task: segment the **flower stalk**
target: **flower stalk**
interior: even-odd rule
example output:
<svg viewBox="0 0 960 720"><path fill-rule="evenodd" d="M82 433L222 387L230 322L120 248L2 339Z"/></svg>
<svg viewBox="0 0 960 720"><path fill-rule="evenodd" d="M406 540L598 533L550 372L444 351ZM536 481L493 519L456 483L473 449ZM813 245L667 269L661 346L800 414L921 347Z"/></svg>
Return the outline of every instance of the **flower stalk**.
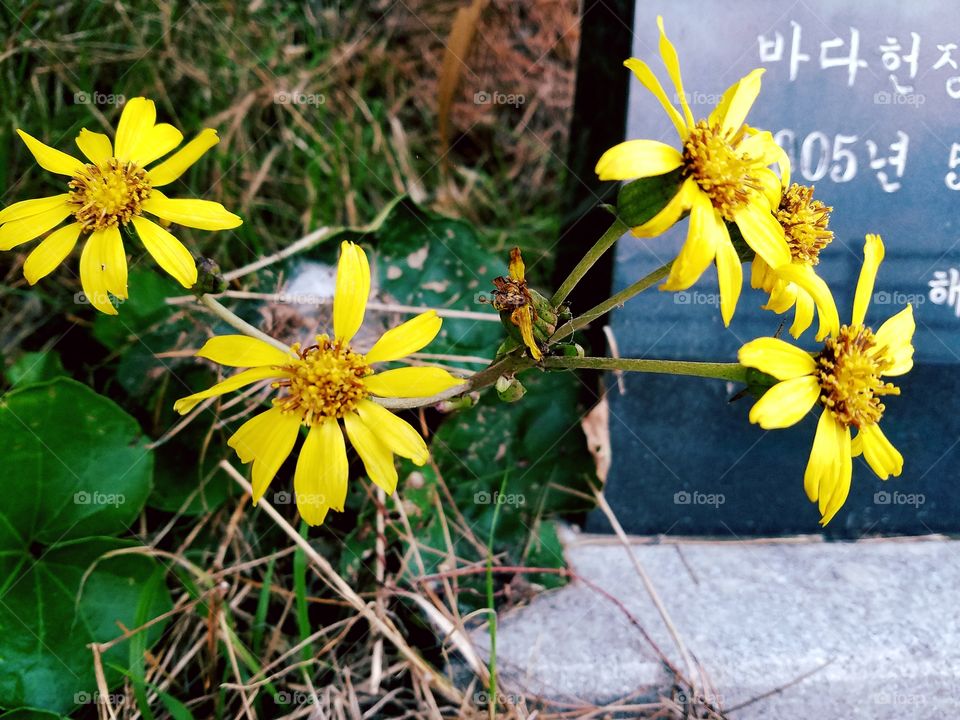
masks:
<svg viewBox="0 0 960 720"><path fill-rule="evenodd" d="M550 303L555 307L559 307L569 296L572 291L603 254L612 247L614 243L630 229L628 225L616 216L614 222L588 251L571 272L554 294Z"/></svg>

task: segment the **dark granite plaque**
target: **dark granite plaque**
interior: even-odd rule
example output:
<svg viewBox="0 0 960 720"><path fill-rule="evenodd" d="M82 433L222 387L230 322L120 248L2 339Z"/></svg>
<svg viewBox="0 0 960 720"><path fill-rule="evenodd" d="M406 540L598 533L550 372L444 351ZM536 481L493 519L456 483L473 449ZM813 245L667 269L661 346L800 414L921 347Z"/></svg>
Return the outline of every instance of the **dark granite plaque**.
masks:
<svg viewBox="0 0 960 720"><path fill-rule="evenodd" d="M726 88L755 67L766 67L761 93L747 122L772 131L793 159L793 179L816 187L816 197L833 206L834 242L822 253L819 271L834 291L842 322L848 321L866 232L881 233L887 250L866 322L875 328L910 301L916 312L916 368L898 380L903 396L889 398L881 427L906 458L903 476L884 482L876 478L862 459L855 460L851 498L825 531L835 536L960 530L960 429L956 396L960 356L960 5L943 0L907 3L893 1L776 3L765 0L678 0L639 3L636 10L633 53L651 65L672 97L674 92L658 54L656 16L663 15L667 33L678 49L687 97L697 118L706 117ZM728 404L735 388L716 381L632 375L625 378L622 393L610 382L613 463L606 490L626 528L633 532L733 536L817 531L819 514L803 493L802 477L816 426L813 414L794 428L767 432L747 422L751 398ZM743 342L776 332L783 318L760 308L767 296L749 288L749 266L744 266L744 290L731 327L724 330L719 311L715 268L709 269L695 286L683 293L646 292L612 315L611 324L622 356L731 361ZM613 289L617 291L677 254L687 231L686 219L663 237L639 240L628 235L617 245ZM636 81L631 82L626 137L658 139L678 147L675 130L652 95ZM803 347L816 350L815 325L800 339ZM602 518L591 516L589 526L604 527Z"/></svg>

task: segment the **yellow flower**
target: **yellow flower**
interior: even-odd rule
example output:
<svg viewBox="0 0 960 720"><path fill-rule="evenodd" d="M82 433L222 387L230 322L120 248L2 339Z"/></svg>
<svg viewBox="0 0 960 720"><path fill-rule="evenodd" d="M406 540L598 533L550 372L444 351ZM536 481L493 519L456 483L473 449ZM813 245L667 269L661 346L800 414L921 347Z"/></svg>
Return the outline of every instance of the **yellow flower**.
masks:
<svg viewBox="0 0 960 720"><path fill-rule="evenodd" d="M887 395L899 395L899 389L882 378L904 375L914 366L912 339L915 328L912 305L891 317L876 332L863 324L878 269L884 255L884 247L879 235L866 235L864 261L856 290L851 323L833 330L819 354L811 355L783 341L770 337L757 339L744 345L739 352L740 363L773 376L779 381L751 408L750 421L768 430L795 425L818 403L823 406L804 478L805 491L812 502L818 502L822 525L827 524L845 502L851 484L852 458L862 454L870 467L882 479L901 474L904 459L882 432L879 424L885 410L881 399ZM857 429L856 437L851 438L851 429Z"/></svg>
<svg viewBox="0 0 960 720"><path fill-rule="evenodd" d="M218 396L261 380L273 380L272 387L281 391L272 408L251 418L228 441L243 463L253 462L252 477L253 501L256 505L296 443L302 425L309 428L294 471L294 487L299 513L310 525L321 525L330 507L342 512L347 490L348 462L342 428L357 452L371 480L390 494L395 490L398 477L393 458L394 452L422 466L428 459L428 448L412 426L369 398L374 397L402 398L431 396L463 383L445 370L433 367L405 367L374 372L372 365L402 359L428 345L440 331L441 319L430 310L384 333L366 354L358 352L349 345L362 323L370 287L370 271L365 252L351 242L343 242L337 273L333 310L334 336L317 335L316 344L303 348L297 343L286 352L265 342L242 335L218 336L210 339L196 355L229 367L248 368L206 390L178 400L173 407L184 415L204 399Z"/></svg>
<svg viewBox="0 0 960 720"><path fill-rule="evenodd" d="M746 126L744 120L760 90L762 69L754 70L729 88L707 120L695 121L685 96L676 50L664 33L662 18L657 18L660 31L660 53L676 90L682 113L669 100L661 84L643 61L633 57L624 63L661 104L677 130L682 146L680 151L661 142L642 139L625 141L604 153L595 169L601 180L622 180L658 176L681 169L682 182L677 193L657 215L632 231L638 237L654 237L674 225L689 210L690 224L686 240L661 290L684 290L693 285L712 262L716 262L721 298L721 312L725 325L730 324L742 286L742 266L725 223L736 223L746 243L773 268L791 262L783 231L770 212L779 202L782 182L768 166L777 163L784 175L783 184L789 183L789 161L770 133Z"/></svg>
<svg viewBox="0 0 960 720"><path fill-rule="evenodd" d="M492 302L493 307L502 313L509 313L509 320L519 331L524 344L534 359L539 360L543 357L534 333L534 324L537 319L537 312L533 305L533 300L525 279L525 265L519 248L515 247L511 251L507 278L499 277L494 279L495 290Z"/></svg>
<svg viewBox="0 0 960 720"><path fill-rule="evenodd" d="M119 225L132 226L147 250L164 270L189 289L197 280L197 270L191 253L167 230L142 215L146 211L163 221L208 230L228 229L239 226L243 220L213 201L168 198L158 189L175 181L219 140L215 129L206 129L169 158L147 170L147 166L175 149L184 140L181 132L168 123L157 123L154 102L138 96L125 103L113 144L106 135L82 129L75 140L87 163L46 145L24 131L16 130L40 166L47 171L70 178L64 194L18 202L0 211L0 250L9 250L49 232L70 217L72 221L49 234L26 258L22 272L31 285L54 270L71 252L81 234L86 238L80 258L80 279L85 294L93 306L106 314L117 314L107 294L123 299L127 298L127 263Z"/></svg>
<svg viewBox="0 0 960 720"><path fill-rule="evenodd" d="M783 228L791 256L791 263L781 268L773 269L758 255L752 263L751 284L753 288L761 288L770 295L765 308L781 314L795 306L794 322L788 331L796 339L811 325L816 309L820 322L816 339L821 342L839 322L830 291L825 282L815 274L814 268L819 262L819 252L833 240L833 232L828 229L831 207L813 199L813 188L794 183L783 192L779 205L773 214Z"/></svg>

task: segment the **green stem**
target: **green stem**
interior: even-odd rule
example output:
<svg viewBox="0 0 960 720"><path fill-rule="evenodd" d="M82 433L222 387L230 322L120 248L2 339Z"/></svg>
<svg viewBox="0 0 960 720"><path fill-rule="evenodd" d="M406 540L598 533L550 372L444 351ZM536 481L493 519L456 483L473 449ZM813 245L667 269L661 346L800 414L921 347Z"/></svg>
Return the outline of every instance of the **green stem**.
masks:
<svg viewBox="0 0 960 720"><path fill-rule="evenodd" d="M604 253L628 230L629 226L617 217L604 234L587 252L554 294L551 303L555 308L561 305L580 281Z"/></svg>
<svg viewBox="0 0 960 720"><path fill-rule="evenodd" d="M691 376L745 383L748 369L738 363L725 363L643 359L597 357L549 357L544 362L544 367L551 369L583 369L614 370Z"/></svg>
<svg viewBox="0 0 960 720"><path fill-rule="evenodd" d="M650 287L668 275L673 263L670 261L606 300L560 327L550 339L550 345L570 335L615 308L621 306L628 300Z"/></svg>
<svg viewBox="0 0 960 720"><path fill-rule="evenodd" d="M285 352L289 352L290 348L286 345L256 328L243 320L210 295L204 294L199 297L199 302L205 306L216 316L242 333L267 343Z"/></svg>

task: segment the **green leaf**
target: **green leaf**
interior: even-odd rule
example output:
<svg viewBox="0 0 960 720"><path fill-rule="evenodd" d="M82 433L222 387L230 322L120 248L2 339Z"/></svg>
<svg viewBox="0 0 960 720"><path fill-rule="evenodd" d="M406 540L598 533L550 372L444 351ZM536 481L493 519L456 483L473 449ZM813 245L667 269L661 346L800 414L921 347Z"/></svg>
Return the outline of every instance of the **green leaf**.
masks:
<svg viewBox="0 0 960 720"><path fill-rule="evenodd" d="M129 541L107 538L88 538L58 545L29 559L23 558L16 573L6 583L0 604L0 635L3 639L3 671L0 675L0 704L7 706L28 706L63 712L76 705L85 705L96 701L92 655L87 643L112 640L122 634L121 627L137 628L137 607L146 602L148 617L156 617L172 607L169 594L161 581L145 596L158 574L162 577L163 567L145 555L124 555L103 559L104 553L132 546ZM120 643L103 655L105 664L123 663L128 649ZM154 642L162 630L162 623L147 630L148 642ZM108 685L117 682L118 673L106 667Z"/></svg>
<svg viewBox="0 0 960 720"><path fill-rule="evenodd" d="M70 720L65 716L31 708L20 708L9 712L6 712L0 715L0 720Z"/></svg>
<svg viewBox="0 0 960 720"><path fill-rule="evenodd" d="M637 179L622 186L618 194L617 207L617 215L627 224L632 227L643 225L657 215L677 193L683 180L682 168L662 175Z"/></svg>
<svg viewBox="0 0 960 720"><path fill-rule="evenodd" d="M11 385L24 385L40 382L67 375L58 353L52 350L41 352L28 352L21 355L5 372L6 378Z"/></svg>
<svg viewBox="0 0 960 720"><path fill-rule="evenodd" d="M136 421L108 399L72 379L62 378L12 391L0 400L0 437L4 438L5 498L0 507L0 550L25 549L32 543L48 544L91 535L115 535L127 529L142 509L151 485L153 457Z"/></svg>

